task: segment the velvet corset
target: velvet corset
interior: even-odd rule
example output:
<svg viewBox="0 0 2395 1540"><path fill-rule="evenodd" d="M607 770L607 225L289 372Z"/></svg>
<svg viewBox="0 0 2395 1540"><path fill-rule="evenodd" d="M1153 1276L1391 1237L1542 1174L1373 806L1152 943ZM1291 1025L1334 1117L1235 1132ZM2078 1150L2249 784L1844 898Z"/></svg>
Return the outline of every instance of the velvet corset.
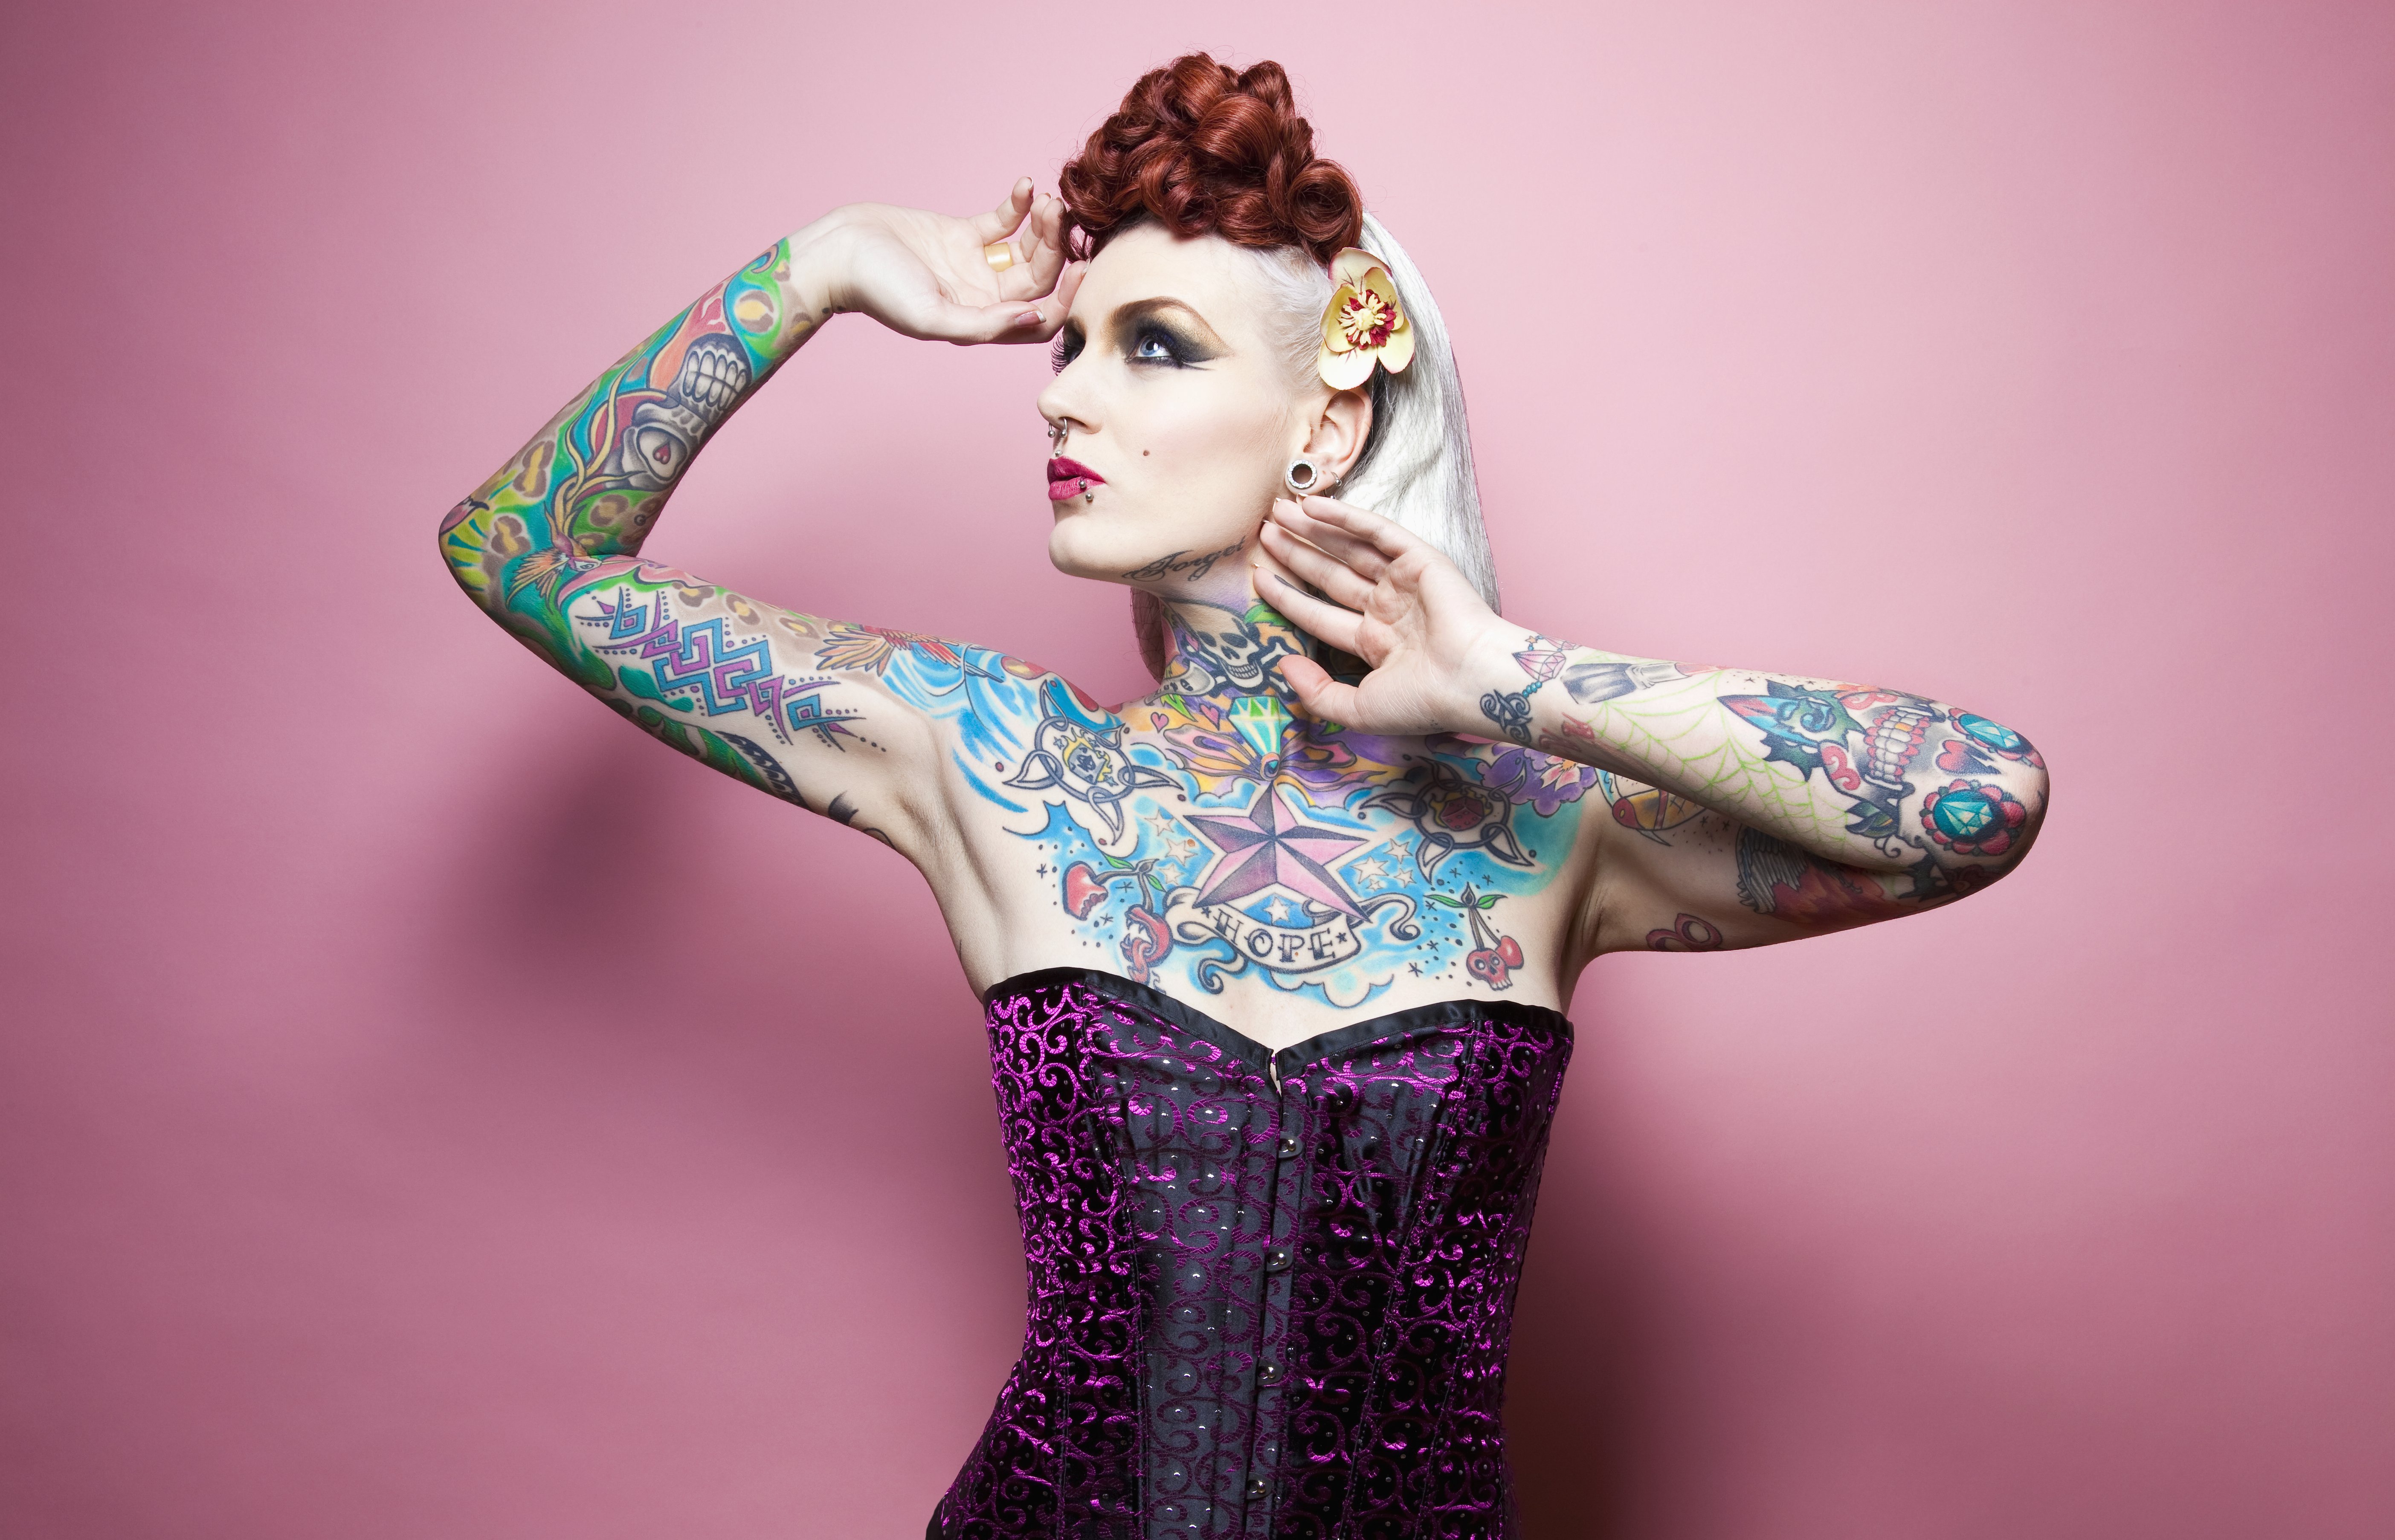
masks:
<svg viewBox="0 0 2395 1540"><path fill-rule="evenodd" d="M1277 1053L1162 994L1106 972L1065 968L1019 975L993 988L986 1005L997 1098L1025 1240L1029 1298L1024 1349L978 1443L935 1514L931 1533L950 1540L1066 1536L1078 1540L1200 1540L1200 1536L1497 1537L1514 1533L1500 1415L1512 1311L1548 1131L1570 1046L1570 1023L1553 1010L1502 1002L1454 999L1343 1026Z"/></svg>

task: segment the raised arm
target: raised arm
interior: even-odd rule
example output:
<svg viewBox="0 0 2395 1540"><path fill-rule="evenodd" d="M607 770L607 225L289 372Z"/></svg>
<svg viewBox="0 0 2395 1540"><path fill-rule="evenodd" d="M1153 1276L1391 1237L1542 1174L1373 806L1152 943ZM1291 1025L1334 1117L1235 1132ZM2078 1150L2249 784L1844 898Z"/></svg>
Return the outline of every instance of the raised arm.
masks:
<svg viewBox="0 0 2395 1540"><path fill-rule="evenodd" d="M2045 763L2018 732L1952 704L1908 693L1816 678L1624 656L1530 631L1493 615L1440 556L1389 521L1324 498L1277 507L1265 539L1272 560L1313 594L1275 573L1286 612L1318 637L1375 665L1358 687L1340 684L1303 659L1286 667L1306 709L1372 731L1452 731L1510 741L1597 768L1614 819L1596 827L1604 850L1584 912L1589 949L1704 950L1762 944L1916 913L1972 893L2011 871L2033 840L2047 801Z"/></svg>
<svg viewBox="0 0 2395 1540"><path fill-rule="evenodd" d="M908 844L930 814L906 773L937 754L976 695L966 681L1005 677L948 642L818 618L761 602L641 556L668 500L708 437L835 313L859 309L910 336L961 342L1041 340L1060 324L1071 295L1052 200L1035 204L1026 180L992 212L968 220L869 204L840 210L767 249L665 323L589 385L440 524L440 548L453 577L481 609L541 658L661 741L761 790ZM1023 260L1001 273L982 248L1018 231Z"/></svg>

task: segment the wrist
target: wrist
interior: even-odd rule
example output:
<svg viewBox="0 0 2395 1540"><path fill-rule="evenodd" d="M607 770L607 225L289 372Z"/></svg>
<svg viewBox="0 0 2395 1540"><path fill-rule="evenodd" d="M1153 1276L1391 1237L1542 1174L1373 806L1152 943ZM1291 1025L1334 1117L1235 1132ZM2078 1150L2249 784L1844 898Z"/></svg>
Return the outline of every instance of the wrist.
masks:
<svg viewBox="0 0 2395 1540"><path fill-rule="evenodd" d="M1539 634L1493 615L1466 652L1463 666L1458 671L1456 698L1450 706L1456 731L1474 736L1529 742L1528 712L1529 697L1542 684L1519 659L1521 655L1534 652Z"/></svg>
<svg viewBox="0 0 2395 1540"><path fill-rule="evenodd" d="M782 244L786 258L785 297L794 314L805 317L807 330L820 327L833 316L853 308L849 297L852 290L850 223L847 208L836 208L789 235Z"/></svg>

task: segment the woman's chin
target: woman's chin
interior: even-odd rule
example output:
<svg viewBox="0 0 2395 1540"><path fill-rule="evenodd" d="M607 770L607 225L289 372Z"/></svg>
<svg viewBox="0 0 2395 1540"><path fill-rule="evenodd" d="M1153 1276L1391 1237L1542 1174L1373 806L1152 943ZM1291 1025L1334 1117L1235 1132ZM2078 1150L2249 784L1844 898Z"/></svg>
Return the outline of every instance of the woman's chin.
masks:
<svg viewBox="0 0 2395 1540"><path fill-rule="evenodd" d="M1100 532L1092 528L1087 520L1069 515L1058 519L1049 533L1048 551L1052 567L1067 576L1111 582L1123 582L1122 573L1138 564L1136 560L1125 561L1114 559L1119 554L1108 548L1116 543L1104 539Z"/></svg>
<svg viewBox="0 0 2395 1540"><path fill-rule="evenodd" d="M1176 544L1160 544L1149 531L1079 515L1059 517L1050 531L1048 549L1052 567L1066 575L1140 587L1172 580L1171 586L1191 590L1189 598L1219 586L1234 566L1242 565L1253 546L1254 530L1210 532L1217 537L1194 536Z"/></svg>

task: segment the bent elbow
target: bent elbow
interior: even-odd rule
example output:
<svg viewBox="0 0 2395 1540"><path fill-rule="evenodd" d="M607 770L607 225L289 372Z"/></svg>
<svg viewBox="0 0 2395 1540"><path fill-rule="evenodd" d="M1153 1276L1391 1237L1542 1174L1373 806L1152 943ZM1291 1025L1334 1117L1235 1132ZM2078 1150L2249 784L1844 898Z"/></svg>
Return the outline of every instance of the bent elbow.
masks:
<svg viewBox="0 0 2395 1540"><path fill-rule="evenodd" d="M1940 848L1936 857L1955 897L1965 897L1987 888L2018 869L2038 838L2047 808L2051 777L2043 760L2032 759L2006 767L2002 777L1984 781L1960 779L1931 794L1924 809L1931 837Z"/></svg>
<svg viewBox="0 0 2395 1540"><path fill-rule="evenodd" d="M2040 832L2047 809L2050 792L2050 772L2042 757L2031 750L2026 759L2005 777L2008 790L2023 809L2013 848L2005 853L2007 873L2024 859Z"/></svg>
<svg viewBox="0 0 2395 1540"><path fill-rule="evenodd" d="M487 596L493 589L500 556L493 549L490 506L477 497L469 497L444 513L437 528L436 541L443 565L457 585L479 607L489 610Z"/></svg>

